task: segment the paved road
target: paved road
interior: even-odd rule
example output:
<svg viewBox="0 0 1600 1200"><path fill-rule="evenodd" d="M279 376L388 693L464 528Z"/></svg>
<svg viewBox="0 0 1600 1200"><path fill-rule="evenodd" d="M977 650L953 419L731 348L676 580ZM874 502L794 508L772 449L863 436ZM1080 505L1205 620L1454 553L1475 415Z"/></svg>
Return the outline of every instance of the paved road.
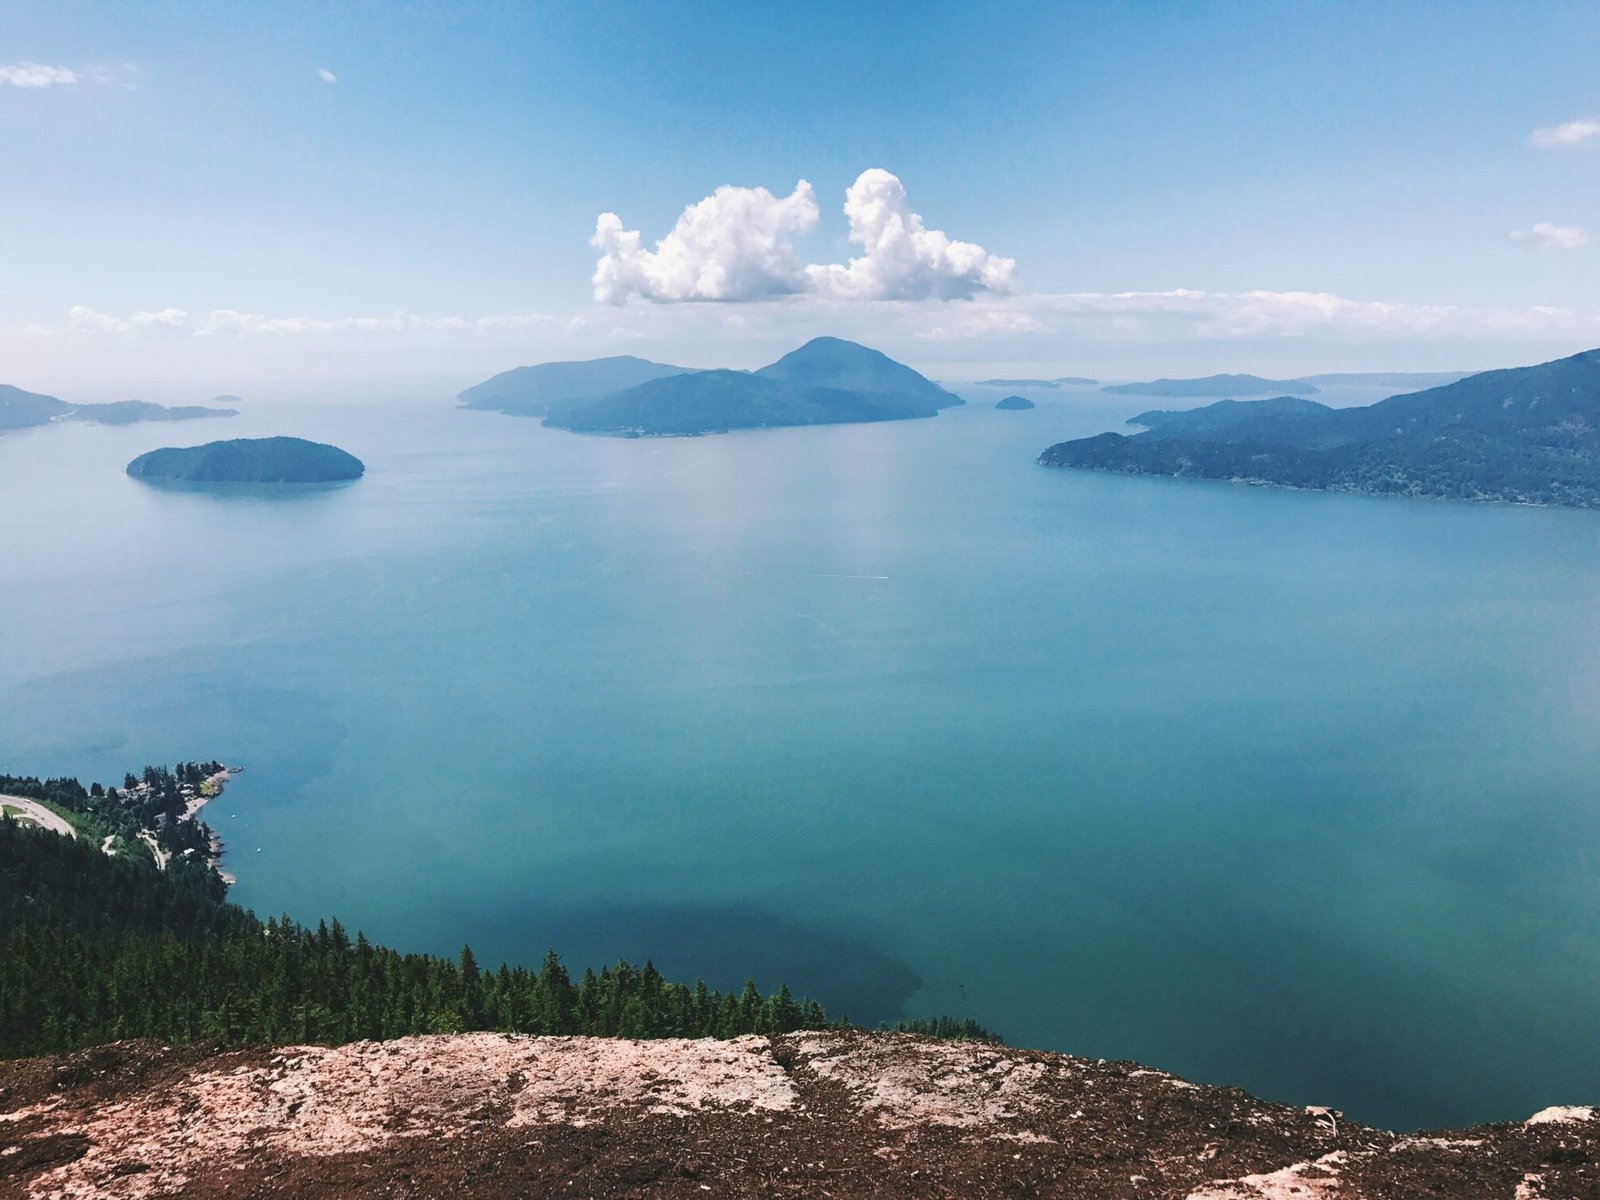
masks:
<svg viewBox="0 0 1600 1200"><path fill-rule="evenodd" d="M56 813L37 802L30 799L0 794L0 805L20 809L24 815L46 829L75 838L76 833L70 824Z"/></svg>

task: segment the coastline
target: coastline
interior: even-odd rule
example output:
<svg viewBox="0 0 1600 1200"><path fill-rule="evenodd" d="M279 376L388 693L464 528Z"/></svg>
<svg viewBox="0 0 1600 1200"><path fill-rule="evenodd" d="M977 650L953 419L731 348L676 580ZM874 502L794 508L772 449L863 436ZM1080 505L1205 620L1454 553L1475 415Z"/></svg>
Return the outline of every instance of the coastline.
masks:
<svg viewBox="0 0 1600 1200"><path fill-rule="evenodd" d="M220 769L206 776L196 785L183 785L185 805L179 821L197 822L202 809L222 794L231 777L242 772L243 767L217 763ZM225 848L220 836L208 827L208 841L204 859L229 888L236 882L236 877L222 870L221 861ZM146 845L159 868L164 870L168 857L157 845L153 831L143 830L137 838ZM130 790L129 794L149 793L149 785L142 783Z"/></svg>

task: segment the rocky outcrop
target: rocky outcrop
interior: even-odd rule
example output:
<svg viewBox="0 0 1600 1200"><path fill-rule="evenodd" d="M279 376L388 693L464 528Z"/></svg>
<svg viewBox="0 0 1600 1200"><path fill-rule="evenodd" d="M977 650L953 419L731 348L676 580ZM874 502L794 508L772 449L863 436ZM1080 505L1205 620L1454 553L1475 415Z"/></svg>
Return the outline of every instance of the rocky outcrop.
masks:
<svg viewBox="0 0 1600 1200"><path fill-rule="evenodd" d="M1195 1200L1348 1200L1361 1197L1458 1197L1548 1200L1600 1197L1600 1122L1593 1108L1550 1108L1526 1121L1441 1134L1401 1135L1351 1123L1332 1111L1267 1104L1235 1089L1203 1087L1136 1065L887 1034L830 1032L716 1041L634 1041L468 1034L341 1046L219 1052L126 1042L55 1060L37 1059L0 1066L0 1195L35 1198L254 1197L749 1197L1186 1197Z"/></svg>

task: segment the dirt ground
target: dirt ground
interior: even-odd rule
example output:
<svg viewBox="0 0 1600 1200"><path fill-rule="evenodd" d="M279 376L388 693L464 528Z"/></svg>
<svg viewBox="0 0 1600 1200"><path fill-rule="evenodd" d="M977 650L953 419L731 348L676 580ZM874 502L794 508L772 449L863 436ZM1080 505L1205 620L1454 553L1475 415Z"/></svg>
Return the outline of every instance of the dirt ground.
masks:
<svg viewBox="0 0 1600 1200"><path fill-rule="evenodd" d="M62 1058L0 1065L0 1197L141 1200L146 1197L330 1198L667 1197L933 1197L1192 1198L1196 1200L1330 1200L1468 1197L1513 1200L1600 1200L1600 1116L1591 1108L1554 1108L1521 1122L1430 1135L1402 1135L1359 1126L1330 1113L1269 1105L1235 1089L1199 1087L1141 1066L897 1035L832 1032L716 1041L630 1041L475 1034L241 1053L127 1042Z"/></svg>

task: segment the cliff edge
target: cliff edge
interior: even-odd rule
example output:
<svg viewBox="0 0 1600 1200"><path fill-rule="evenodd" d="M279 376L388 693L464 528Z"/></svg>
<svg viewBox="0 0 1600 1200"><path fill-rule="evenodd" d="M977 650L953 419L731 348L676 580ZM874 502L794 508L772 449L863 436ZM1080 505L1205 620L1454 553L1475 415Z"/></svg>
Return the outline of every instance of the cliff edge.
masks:
<svg viewBox="0 0 1600 1200"><path fill-rule="evenodd" d="M483 1033L321 1046L223 1052L123 1042L62 1058L23 1060L0 1066L0 1195L36 1198L243 1197L749 1197L1162 1197L1202 1200L1321 1200L1408 1196L1564 1200L1600 1196L1600 1116L1591 1108L1550 1108L1526 1121L1437 1134L1405 1135L1366 1128L1328 1112L1268 1104L1238 1090L1200 1086L1133 1064L887 1034L830 1032L712 1041L531 1037Z"/></svg>

